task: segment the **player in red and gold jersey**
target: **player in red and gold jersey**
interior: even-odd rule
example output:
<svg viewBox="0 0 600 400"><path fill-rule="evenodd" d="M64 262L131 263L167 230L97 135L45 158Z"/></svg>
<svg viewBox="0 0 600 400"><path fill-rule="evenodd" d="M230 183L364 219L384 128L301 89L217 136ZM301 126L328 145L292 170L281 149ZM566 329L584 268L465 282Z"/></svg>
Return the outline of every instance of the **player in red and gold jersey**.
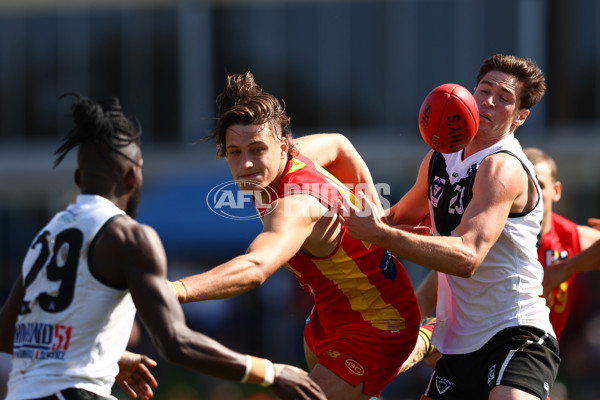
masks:
<svg viewBox="0 0 600 400"><path fill-rule="evenodd" d="M600 262L591 268L576 269L567 273L554 268L546 268L556 262L572 256L588 248L600 240L600 231L588 226L579 225L553 212L552 207L553 203L559 201L562 193L562 184L557 178L557 169L556 164L552 158L540 149L531 147L523 150L534 166L542 192L544 204L544 214L541 229L541 240L538 250L538 258L545 270L544 286L547 298L547 303L550 309L550 319L558 339L559 339L567 320L571 307L573 296L573 284L578 272L594 269L600 269ZM558 278L558 272L562 272Z"/></svg>
<svg viewBox="0 0 600 400"><path fill-rule="evenodd" d="M350 184L369 183L367 193L375 194L370 173L355 149L347 142L347 149L352 155L344 165L328 165L327 160L336 156L325 149L314 154L319 159L314 162L298 154L292 147L289 119L279 101L257 85L252 74L248 73L228 76L226 87L217 100L219 111L217 125L213 135L217 143L218 154L227 160L233 177L241 190L252 192L263 223L263 230L251 243L246 253L203 273L170 283L180 302L233 297L259 286L284 264L297 277L303 288L313 295L315 304L304 332L306 357L311 370L310 375L322 388L328 399L366 399L380 394L412 352L417 341L420 316L413 289L403 266L391 253L377 246L350 237L339 222L336 207L337 202L350 192ZM332 174L319 167L315 162L327 166ZM344 186L334 175L349 185Z"/></svg>
<svg viewBox="0 0 600 400"><path fill-rule="evenodd" d="M304 333L305 341L312 359L307 360L311 366L318 362L355 386L364 380L366 359L372 367L378 365L379 373L370 373L372 379L365 381L365 390L374 396L378 394L370 381L389 382L390 372L399 367L407 355L397 358L389 357L389 353L402 354L414 347L415 339L414 333L418 326L419 312L414 308L415 298L410 282L402 265L391 253L378 246L353 238L342 227L337 247L328 256L316 256L298 251L286 264L286 268L295 274L302 287L314 297L315 305ZM337 203L349 190L330 174L303 156L298 155L289 161L275 192L278 199L296 195L307 195L316 198L329 210L334 210ZM260 207L259 211L264 215L268 208ZM356 360L359 353L361 362ZM388 350L382 351L383 345Z"/></svg>
<svg viewBox="0 0 600 400"><path fill-rule="evenodd" d="M543 233L538 251L538 258L544 267L549 266L559 260L564 259L580 252L581 248L581 242L577 224L555 213L551 213L550 220L547 224L547 232ZM573 284L577 274L572 274L568 279L552 289L547 300L548 307L550 308L550 319L558 339L559 339L570 311L573 297L572 294Z"/></svg>

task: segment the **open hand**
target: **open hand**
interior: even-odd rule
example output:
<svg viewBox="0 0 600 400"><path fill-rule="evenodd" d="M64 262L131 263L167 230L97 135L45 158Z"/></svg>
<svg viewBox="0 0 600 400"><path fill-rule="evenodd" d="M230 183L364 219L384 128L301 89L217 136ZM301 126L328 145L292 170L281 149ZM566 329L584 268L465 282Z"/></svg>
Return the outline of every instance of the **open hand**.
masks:
<svg viewBox="0 0 600 400"><path fill-rule="evenodd" d="M565 260L561 260L551 264L544 269L543 286L543 297L548 298L554 288L558 287L561 283L567 280L570 276L565 267Z"/></svg>
<svg viewBox="0 0 600 400"><path fill-rule="evenodd" d="M338 213L338 217L342 225L346 227L350 235L357 239L368 241L374 243L381 229L387 225L383 220L383 210L378 207L365 196L364 193L359 191L356 196L359 204L364 206L361 208L354 204L351 199L350 195L343 196L343 201L338 201L337 207Z"/></svg>
<svg viewBox="0 0 600 400"><path fill-rule="evenodd" d="M154 377L147 367L152 367L158 365L155 361L144 355L125 351L119 361L119 372L115 379L120 388L130 397L135 399L139 396L141 400L148 400L154 397L152 389L157 387L158 384Z"/></svg>

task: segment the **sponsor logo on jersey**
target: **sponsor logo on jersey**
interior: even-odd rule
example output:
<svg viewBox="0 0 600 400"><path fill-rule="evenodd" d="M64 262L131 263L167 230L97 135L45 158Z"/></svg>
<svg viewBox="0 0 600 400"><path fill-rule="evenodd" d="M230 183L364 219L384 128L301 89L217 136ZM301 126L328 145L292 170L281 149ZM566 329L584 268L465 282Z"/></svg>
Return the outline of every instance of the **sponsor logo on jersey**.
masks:
<svg viewBox="0 0 600 400"><path fill-rule="evenodd" d="M364 375L364 369L361 364L356 361L352 359L345 359L345 364L348 369L355 374L360 376Z"/></svg>
<svg viewBox="0 0 600 400"><path fill-rule="evenodd" d="M341 354L338 352L334 350L329 350L325 352L324 353L324 354L331 358L338 358Z"/></svg>
<svg viewBox="0 0 600 400"><path fill-rule="evenodd" d="M59 324L54 325L36 322L37 323L21 323L16 325L13 346L13 355L17 358L26 358L38 360L51 358L54 359L64 359L66 352L68 349L71 337L72 327Z"/></svg>

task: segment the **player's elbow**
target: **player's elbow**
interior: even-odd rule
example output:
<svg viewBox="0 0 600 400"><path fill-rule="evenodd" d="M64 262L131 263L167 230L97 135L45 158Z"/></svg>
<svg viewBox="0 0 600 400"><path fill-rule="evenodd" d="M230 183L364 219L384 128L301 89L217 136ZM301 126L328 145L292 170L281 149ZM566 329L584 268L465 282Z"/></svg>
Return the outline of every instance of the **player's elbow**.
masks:
<svg viewBox="0 0 600 400"><path fill-rule="evenodd" d="M342 154L349 158L351 155L356 153L356 149L352 143L348 138L343 135L339 133L334 133L336 134L332 134L335 141L335 147L340 155Z"/></svg>
<svg viewBox="0 0 600 400"><path fill-rule="evenodd" d="M473 276L476 270L477 269L469 266L465 267L458 276L464 278L469 278Z"/></svg>
<svg viewBox="0 0 600 400"><path fill-rule="evenodd" d="M464 252L455 263L456 269L455 275L464 278L469 278L473 276L479 266L481 262L476 255L469 252Z"/></svg>
<svg viewBox="0 0 600 400"><path fill-rule="evenodd" d="M263 284L267 280L270 275L268 271L269 269L266 260L259 256L255 255L248 255L247 259L248 265L244 273L247 286L251 289L255 288Z"/></svg>
<svg viewBox="0 0 600 400"><path fill-rule="evenodd" d="M185 364L186 357L185 356L184 347L174 344L173 340L162 345L157 345L157 349L159 353L163 358L169 362L177 365L181 365Z"/></svg>

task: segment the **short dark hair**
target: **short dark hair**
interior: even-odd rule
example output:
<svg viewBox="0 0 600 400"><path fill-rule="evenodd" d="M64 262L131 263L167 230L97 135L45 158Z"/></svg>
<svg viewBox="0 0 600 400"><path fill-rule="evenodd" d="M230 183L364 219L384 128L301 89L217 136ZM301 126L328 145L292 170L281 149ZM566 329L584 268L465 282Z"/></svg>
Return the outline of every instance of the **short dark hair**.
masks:
<svg viewBox="0 0 600 400"><path fill-rule="evenodd" d="M546 89L544 73L532 60L509 55L496 54L485 60L481 66L476 79L477 86L483 77L489 72L497 70L514 76L521 82L522 86L521 95L519 99L519 105L520 109L530 109L542 99Z"/></svg>

